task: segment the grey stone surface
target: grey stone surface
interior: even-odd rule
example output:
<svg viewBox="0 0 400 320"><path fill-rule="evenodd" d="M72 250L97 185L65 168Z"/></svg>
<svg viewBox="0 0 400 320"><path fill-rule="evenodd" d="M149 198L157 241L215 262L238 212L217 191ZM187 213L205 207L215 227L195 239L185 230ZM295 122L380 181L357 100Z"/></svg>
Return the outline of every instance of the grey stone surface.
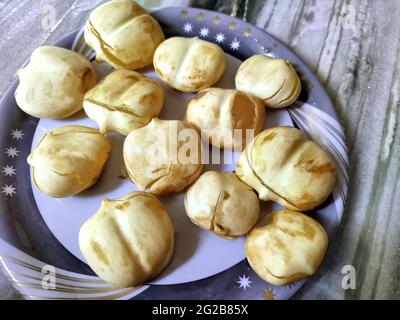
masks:
<svg viewBox="0 0 400 320"><path fill-rule="evenodd" d="M296 294L295 299L371 299L400 298L400 206L396 199L400 199L399 177L400 167L400 131L399 127L400 57L399 43L400 25L400 7L397 0L376 1L366 0L268 0L264 1L240 0L231 1L211 0L181 0L149 1L138 1L146 7L154 6L191 5L231 14L254 24L275 36L292 48L317 74L328 90L335 103L346 130L350 155L351 174L349 195L343 221L330 254L317 274ZM81 27L91 10L102 1L92 0L66 0L12 1L0 0L0 95L4 92L14 78L16 70L27 60L33 49L45 43L50 44L70 32ZM352 264L356 270L356 290L342 290L342 266ZM14 293L5 277L0 274L0 299L11 299L15 297ZM55 15L54 21L48 19L53 7Z"/></svg>

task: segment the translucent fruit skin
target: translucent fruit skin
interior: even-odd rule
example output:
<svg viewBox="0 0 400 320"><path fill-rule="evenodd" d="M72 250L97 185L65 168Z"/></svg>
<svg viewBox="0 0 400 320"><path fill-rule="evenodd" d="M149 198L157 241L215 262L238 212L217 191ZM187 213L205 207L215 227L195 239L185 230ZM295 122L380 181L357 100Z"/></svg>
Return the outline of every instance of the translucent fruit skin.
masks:
<svg viewBox="0 0 400 320"><path fill-rule="evenodd" d="M41 139L27 160L32 168L32 178L36 186L44 193L52 197L59 198L76 195L96 183L108 158L111 146L106 137L101 134L98 130L82 126L63 126L45 134Z"/></svg>
<svg viewBox="0 0 400 320"><path fill-rule="evenodd" d="M236 172L239 178L257 191L260 199L266 201L271 200L279 203L288 209L300 211L310 211L324 202L332 191L336 180L336 168L330 156L298 129L290 127L276 127L264 130L246 147L239 158Z"/></svg>
<svg viewBox="0 0 400 320"><path fill-rule="evenodd" d="M116 69L127 69L136 70L151 65L154 53L158 45L164 41L165 37L161 28L157 21L152 17L140 6L136 2L129 0L114 0L105 3L97 8L91 13L85 26L84 33L85 40L88 45L96 51L96 60L99 62L107 62Z"/></svg>
<svg viewBox="0 0 400 320"><path fill-rule="evenodd" d="M197 38L172 37L164 41L157 49L154 55L153 65L159 77L169 85L178 90L184 92L197 92L210 87L216 83L222 76L226 68L226 61L225 54L221 48L217 45Z"/></svg>
<svg viewBox="0 0 400 320"><path fill-rule="evenodd" d="M19 83L15 93L16 101L18 105L25 113L38 118L50 118L57 119L69 117L82 109L82 103L84 94L96 84L96 73L88 59L82 55L73 51L63 48L48 46L43 46L34 50L29 63L26 67L18 71Z"/></svg>
<svg viewBox="0 0 400 320"><path fill-rule="evenodd" d="M125 140L123 150L124 162L131 180L142 190L146 190L155 194L167 194L173 192L179 192L195 181L202 171L203 167L201 148L201 140L196 130L189 124L183 121L177 120L162 120L155 118L146 126L132 131ZM176 140L182 132L190 134L189 141Z"/></svg>
<svg viewBox="0 0 400 320"><path fill-rule="evenodd" d="M258 219L260 211L260 205L259 200L255 192L249 187L237 178L234 173L226 173L214 171L207 171L199 177L195 183L189 188L185 195L185 206L186 212L191 221L197 225L212 232L221 237L231 239L244 235L252 229L256 223Z"/></svg>
<svg viewBox="0 0 400 320"><path fill-rule="evenodd" d="M263 102L254 96L237 90L217 88L208 88L199 92L197 96L192 99L187 106L185 119L200 131L204 140L218 148L242 150L248 141L249 141L262 130L265 118L265 108Z"/></svg>
<svg viewBox="0 0 400 320"><path fill-rule="evenodd" d="M294 67L287 61L266 56L260 55L254 55L242 63L237 72L235 79L236 88L243 91L250 93L263 100L266 106L273 108L283 108L288 106L296 101L301 91L301 81Z"/></svg>
<svg viewBox="0 0 400 320"><path fill-rule="evenodd" d="M248 235L245 243L246 257L253 270L262 278L266 281L274 285L285 285L297 281L313 274L317 269L321 263L325 255L328 245L328 237L323 227L315 220L300 212L289 210L274 211L264 217Z"/></svg>
<svg viewBox="0 0 400 320"><path fill-rule="evenodd" d="M133 130L145 126L151 121L153 117L157 117L161 111L164 101L164 92L160 84L154 79L147 78L139 73L131 70L121 69L113 72L107 76L96 86L85 94L83 105L86 114L99 125L99 129L103 133L114 131L126 136Z"/></svg>
<svg viewBox="0 0 400 320"><path fill-rule="evenodd" d="M79 243L80 249L86 260L95 273L107 282L118 288L123 288L141 285L157 276L167 265L171 259L174 247L174 228L165 207L155 196L144 192L132 192L118 199L104 199L98 211L82 225L79 235Z"/></svg>

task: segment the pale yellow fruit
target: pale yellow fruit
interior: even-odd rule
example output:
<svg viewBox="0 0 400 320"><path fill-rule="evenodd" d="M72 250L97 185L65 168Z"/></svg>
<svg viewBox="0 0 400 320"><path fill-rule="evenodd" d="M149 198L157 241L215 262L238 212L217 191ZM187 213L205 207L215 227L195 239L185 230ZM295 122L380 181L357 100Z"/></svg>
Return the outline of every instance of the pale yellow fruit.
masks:
<svg viewBox="0 0 400 320"><path fill-rule="evenodd" d="M121 69L111 73L91 90L87 92L84 98L83 106L86 113L90 118L97 122L102 133L113 131L119 132L123 135L127 135L133 130L145 126L150 122L152 118L158 116L162 108L164 100L164 93L162 87L156 80L148 78L132 70Z"/></svg>
<svg viewBox="0 0 400 320"><path fill-rule="evenodd" d="M201 90L212 86L218 81L224 72L226 67L226 59L223 51L218 45L196 38L172 37L163 42L157 49L155 53L153 62L155 70L161 79L175 89L185 92L197 92Z"/></svg>
<svg viewBox="0 0 400 320"><path fill-rule="evenodd" d="M300 212L288 210L272 211L249 233L245 244L246 256L251 267L261 278L273 285L286 285L314 274L324 258L328 245L328 237L323 227L315 220Z"/></svg>
<svg viewBox="0 0 400 320"><path fill-rule="evenodd" d="M126 167L129 175L131 179L140 189L149 191L156 194L165 194L182 191L187 186L193 182L201 173L203 167L202 160L201 140L196 130L189 124L183 121L175 120L162 120L155 118L146 126L132 131L127 137L124 143L123 154Z"/></svg>
<svg viewBox="0 0 400 320"><path fill-rule="evenodd" d="M198 95L189 102L186 112L186 120L200 131L202 138L218 148L242 150L245 145L249 141L262 130L265 117L265 108L262 101L250 94L230 89L211 88L200 91Z"/></svg>
<svg viewBox="0 0 400 320"><path fill-rule="evenodd" d="M214 171L210 171L203 173L199 178L188 190L185 195L185 206L186 212L192 222L203 228L211 231L219 236L230 239L243 235L250 231L254 226L258 219L260 211L259 199L254 191L240 180L234 173L226 173Z"/></svg>
<svg viewBox="0 0 400 320"><path fill-rule="evenodd" d="M134 70L151 65L154 53L157 47L165 38L162 30L157 21L135 2L131 0L114 0L105 3L98 7L91 13L85 26L84 33L85 40L88 45L96 51L96 60L99 62L107 62L117 69L121 68Z"/></svg>
<svg viewBox="0 0 400 320"><path fill-rule="evenodd" d="M30 61L26 67L18 71L19 83L15 93L16 102L23 111L32 116L39 118L65 118L74 114L82 109L82 103L84 94L96 84L96 74L90 62L87 58L80 54L67 49L49 46L44 46L36 49L32 54Z"/></svg>
<svg viewBox="0 0 400 320"><path fill-rule="evenodd" d="M282 108L290 105L296 101L301 91L301 81L296 71L288 61L267 56L261 55L254 55L242 63L237 72L235 79L236 88L243 91L251 93L263 100L268 107L273 108Z"/></svg>
<svg viewBox="0 0 400 320"><path fill-rule="evenodd" d="M236 172L240 179L257 191L260 199L265 201L272 200L281 204L289 209L301 211L311 210L323 203L331 192L335 183L336 175L335 165L328 154L315 143L308 139L306 135L296 128L288 127L274 127L261 132L244 150L239 159Z"/></svg>
<svg viewBox="0 0 400 320"><path fill-rule="evenodd" d="M174 227L165 208L159 200L151 194L143 192L132 192L118 199L104 199L97 213L82 225L79 235L79 243L80 249L87 262L97 275L115 287L119 288L137 286L143 284L159 275L169 262L172 256L174 247Z"/></svg>
<svg viewBox="0 0 400 320"><path fill-rule="evenodd" d="M52 197L58 198L72 196L81 192L96 183L102 171L109 154L111 147L107 139L97 130L82 126L65 126L56 129L45 134L41 139L27 160L32 168L32 178L36 186L44 193Z"/></svg>

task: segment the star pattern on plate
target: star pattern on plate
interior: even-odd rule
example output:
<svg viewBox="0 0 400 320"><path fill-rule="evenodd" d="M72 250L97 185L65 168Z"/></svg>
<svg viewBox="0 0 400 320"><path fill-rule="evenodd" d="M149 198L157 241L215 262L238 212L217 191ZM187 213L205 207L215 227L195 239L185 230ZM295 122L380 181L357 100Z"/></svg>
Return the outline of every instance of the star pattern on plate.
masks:
<svg viewBox="0 0 400 320"><path fill-rule="evenodd" d="M201 37L205 38L206 37L209 35L209 29L206 27L202 27L199 32L200 36Z"/></svg>
<svg viewBox="0 0 400 320"><path fill-rule="evenodd" d="M250 28L246 28L243 32L243 36L246 38L250 37L252 34L252 30Z"/></svg>
<svg viewBox="0 0 400 320"><path fill-rule="evenodd" d="M222 33L218 33L215 37L215 41L218 43L223 43L225 39L225 35Z"/></svg>
<svg viewBox="0 0 400 320"><path fill-rule="evenodd" d="M228 25L228 29L230 30L234 30L238 27L237 26L235 22L230 22Z"/></svg>
<svg viewBox="0 0 400 320"><path fill-rule="evenodd" d="M1 169L3 169L2 171L5 176L10 176L10 177L16 174L16 169L12 166L6 165L8 166L6 166Z"/></svg>
<svg viewBox="0 0 400 320"><path fill-rule="evenodd" d="M221 22L221 20L219 16L215 16L212 20L212 23L215 25L219 25Z"/></svg>
<svg viewBox="0 0 400 320"><path fill-rule="evenodd" d="M5 154L6 152L7 156L13 158L18 157L18 155L19 151L15 148L10 146L9 148L6 148Z"/></svg>
<svg viewBox="0 0 400 320"><path fill-rule="evenodd" d="M256 43L260 43L259 39L253 37L253 32L252 28L248 27L243 28L241 31L238 30L239 26L233 19L225 23L227 29L232 31L237 29L241 34L241 38L237 36L232 41L227 39L225 33L219 32L213 36L212 35L213 28L212 25L202 25L198 31L199 38L210 38L214 37L214 41L219 44L225 43L225 40L230 41L228 45L232 51L238 51L242 45L241 40L248 40L252 39ZM183 31L187 34L196 33L193 23L189 22L190 20L186 19L185 23L182 27ZM206 13L197 11L194 18L198 21L202 22L206 21ZM214 25L218 25L223 22L220 16L216 15L211 17L210 18L210 22ZM182 18L189 18L189 10L183 10L179 14ZM273 53L266 52L266 55L273 56ZM266 48L263 46L259 47L263 50Z"/></svg>
<svg viewBox="0 0 400 320"><path fill-rule="evenodd" d="M264 299L267 300L276 300L275 293L273 289L267 288L269 289L264 289L263 296Z"/></svg>
<svg viewBox="0 0 400 320"><path fill-rule="evenodd" d="M239 288L243 288L243 290L247 290L246 289L251 287L252 280L251 282L250 277L244 274L241 276L239 276L239 280L236 282L240 285Z"/></svg>
<svg viewBox="0 0 400 320"><path fill-rule="evenodd" d="M1 168L1 173L6 177L8 177L12 178L15 174L16 176L17 171L14 165L15 164L6 164L8 165L3 164L6 165ZM10 184L6 184L1 187L1 193L5 195L7 197L12 197L15 193L16 195L16 187L12 183ZM19 156L19 152L16 147L10 146L9 147L5 149L4 153L6 154L8 158L10 158L14 159L14 158ZM24 135L23 130L16 128L10 131L10 135L12 139L17 140L17 141L22 140Z"/></svg>
<svg viewBox="0 0 400 320"><path fill-rule="evenodd" d="M234 39L230 44L230 48L233 50L238 50L240 46L240 42L235 38Z"/></svg>
<svg viewBox="0 0 400 320"><path fill-rule="evenodd" d="M192 32L193 29L193 25L191 23L187 22L183 25L183 30L185 33L189 33Z"/></svg>
<svg viewBox="0 0 400 320"><path fill-rule="evenodd" d="M2 187L2 193L6 196L12 197L16 192L15 190L16 190L14 186L12 185L6 185Z"/></svg>
<svg viewBox="0 0 400 320"><path fill-rule="evenodd" d="M197 14L196 19L199 21L204 21L205 16L204 13L201 12Z"/></svg>
<svg viewBox="0 0 400 320"><path fill-rule="evenodd" d="M11 131L11 134L12 138L18 140L23 139L24 134L22 130L16 129L15 129Z"/></svg>

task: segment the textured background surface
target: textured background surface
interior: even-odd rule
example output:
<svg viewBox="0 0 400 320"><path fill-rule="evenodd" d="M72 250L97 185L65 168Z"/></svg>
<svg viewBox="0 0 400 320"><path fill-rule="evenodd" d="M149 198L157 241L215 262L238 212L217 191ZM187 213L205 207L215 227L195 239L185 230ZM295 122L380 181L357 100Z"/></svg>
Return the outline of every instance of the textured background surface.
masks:
<svg viewBox="0 0 400 320"><path fill-rule="evenodd" d="M317 275L313 277L294 298L299 299L371 299L400 298L400 204L394 199L400 199L399 177L400 167L400 131L399 127L400 59L399 41L400 27L400 7L397 0L376 1L370 0L238 0L234 1L144 0L138 2L147 7L156 6L188 5L210 9L236 16L254 24L280 39L295 51L316 73L327 88L336 106L346 130L350 155L351 174L349 195L343 221L332 250ZM15 77L15 72L29 57L33 49L43 44L52 44L66 34L82 26L92 9L104 1L88 0L21 0L17 1L0 0L0 95L5 91ZM343 276L341 270L344 265L353 265L356 270L356 290L343 290L341 284ZM7 280L0 273L0 299L12 299L17 296Z"/></svg>

